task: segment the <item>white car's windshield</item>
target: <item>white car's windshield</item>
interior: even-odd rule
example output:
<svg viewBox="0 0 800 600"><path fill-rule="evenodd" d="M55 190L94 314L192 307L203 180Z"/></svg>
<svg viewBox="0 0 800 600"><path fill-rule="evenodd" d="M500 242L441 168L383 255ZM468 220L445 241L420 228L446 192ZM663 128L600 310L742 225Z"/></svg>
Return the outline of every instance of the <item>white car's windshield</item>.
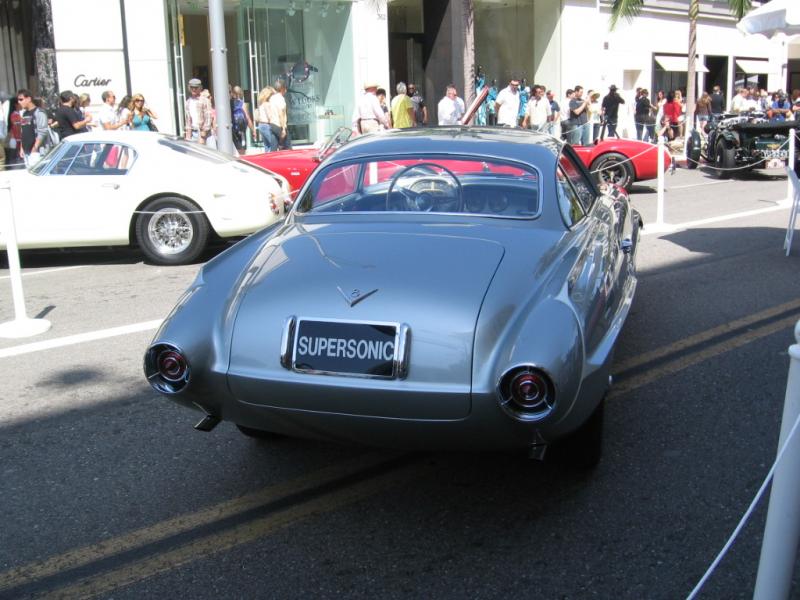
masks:
<svg viewBox="0 0 800 600"><path fill-rule="evenodd" d="M491 159L430 157L371 159L343 164L332 165L316 174L298 203L296 213L365 212L412 212L453 213L525 218L537 216L539 212L539 182L537 173L523 167Z"/></svg>

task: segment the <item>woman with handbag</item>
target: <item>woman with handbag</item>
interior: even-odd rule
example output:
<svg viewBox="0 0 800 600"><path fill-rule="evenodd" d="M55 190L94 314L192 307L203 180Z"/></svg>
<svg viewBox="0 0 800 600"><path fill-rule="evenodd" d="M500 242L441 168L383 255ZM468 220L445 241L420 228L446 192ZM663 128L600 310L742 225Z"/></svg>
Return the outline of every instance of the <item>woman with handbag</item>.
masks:
<svg viewBox="0 0 800 600"><path fill-rule="evenodd" d="M158 116L145 105L145 100L143 94L135 94L132 99L129 108L130 129L136 131L157 131L154 121Z"/></svg>

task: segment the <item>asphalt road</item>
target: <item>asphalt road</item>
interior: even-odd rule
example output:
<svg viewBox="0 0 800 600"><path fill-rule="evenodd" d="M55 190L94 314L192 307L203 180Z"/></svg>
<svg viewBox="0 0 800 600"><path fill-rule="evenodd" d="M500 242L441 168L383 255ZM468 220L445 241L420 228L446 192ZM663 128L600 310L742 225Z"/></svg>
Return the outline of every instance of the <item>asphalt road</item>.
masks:
<svg viewBox="0 0 800 600"><path fill-rule="evenodd" d="M800 233L789 258L781 251L788 215L785 178L759 173L740 181L718 182L702 172L681 170L667 179L665 219L669 224L694 223L691 228L655 233L656 199L653 185L638 185L631 197L647 223L639 255L640 284L617 351L616 382L606 412L604 459L589 476L563 472L549 465L501 454L406 454L288 439L256 443L225 422L208 434L191 429L198 417L151 392L142 375L142 356L156 325L195 275L198 265L166 269L144 264L134 251L22 254L28 315L43 315L53 323L50 332L27 340L0 340L0 515L0 597L215 598L379 597L384 598L685 598L724 544L764 478L775 455L793 325L800 317ZM699 598L748 598L752 595L766 510L763 502ZM8 269L0 271L0 322L13 318Z"/></svg>

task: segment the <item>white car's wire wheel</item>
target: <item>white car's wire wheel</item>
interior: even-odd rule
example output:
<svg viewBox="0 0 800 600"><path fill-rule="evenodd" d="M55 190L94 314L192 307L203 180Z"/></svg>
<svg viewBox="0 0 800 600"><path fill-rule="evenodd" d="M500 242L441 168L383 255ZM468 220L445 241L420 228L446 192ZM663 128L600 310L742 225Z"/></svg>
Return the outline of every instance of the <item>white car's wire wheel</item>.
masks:
<svg viewBox="0 0 800 600"><path fill-rule="evenodd" d="M590 170L594 172L599 183L613 183L629 191L630 187L634 182L635 177L631 162L622 154L613 152L609 152L601 155L591 163Z"/></svg>
<svg viewBox="0 0 800 600"><path fill-rule="evenodd" d="M185 199L173 197L155 199L145 205L136 220L136 237L139 245L148 260L156 264L171 265L186 264L196 259L204 249L208 238L209 228L206 218L196 205Z"/></svg>

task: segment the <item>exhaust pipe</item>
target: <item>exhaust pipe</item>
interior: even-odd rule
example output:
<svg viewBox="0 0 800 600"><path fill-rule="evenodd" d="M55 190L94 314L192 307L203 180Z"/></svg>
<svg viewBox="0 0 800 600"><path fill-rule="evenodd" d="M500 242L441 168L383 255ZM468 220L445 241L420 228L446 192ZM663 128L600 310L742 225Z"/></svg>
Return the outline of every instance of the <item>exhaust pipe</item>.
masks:
<svg viewBox="0 0 800 600"><path fill-rule="evenodd" d="M206 414L194 427L197 431L209 432L215 428L219 424L221 420L220 418L209 414Z"/></svg>

